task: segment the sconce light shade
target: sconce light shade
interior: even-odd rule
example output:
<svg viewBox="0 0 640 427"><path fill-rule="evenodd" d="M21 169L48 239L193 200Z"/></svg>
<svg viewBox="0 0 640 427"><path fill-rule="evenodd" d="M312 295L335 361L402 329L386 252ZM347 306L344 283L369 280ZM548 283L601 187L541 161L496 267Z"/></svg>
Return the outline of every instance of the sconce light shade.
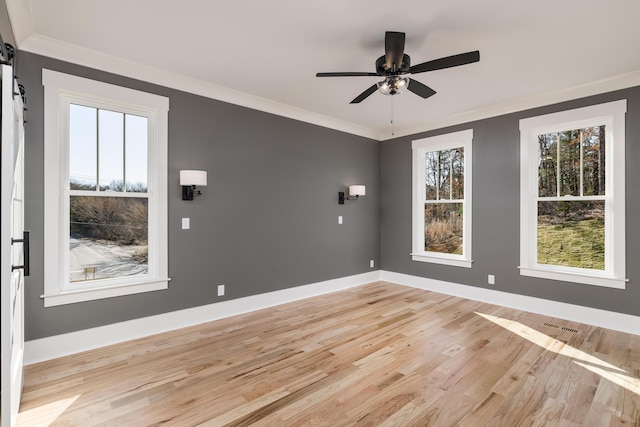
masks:
<svg viewBox="0 0 640 427"><path fill-rule="evenodd" d="M345 200L353 200L359 198L359 196L364 196L366 193L366 187L363 185L350 185L348 191L349 197L345 197L345 192L339 192L338 203L343 205Z"/></svg>
<svg viewBox="0 0 640 427"><path fill-rule="evenodd" d="M180 170L180 184L182 187L182 200L193 200L194 195L200 195L202 191L196 190L196 186L207 186L207 171L191 170Z"/></svg>
<svg viewBox="0 0 640 427"><path fill-rule="evenodd" d="M207 186L207 172L198 170L180 170L180 186Z"/></svg>
<svg viewBox="0 0 640 427"><path fill-rule="evenodd" d="M366 189L365 185L352 185L350 186L349 187L349 195L357 197L366 195Z"/></svg>

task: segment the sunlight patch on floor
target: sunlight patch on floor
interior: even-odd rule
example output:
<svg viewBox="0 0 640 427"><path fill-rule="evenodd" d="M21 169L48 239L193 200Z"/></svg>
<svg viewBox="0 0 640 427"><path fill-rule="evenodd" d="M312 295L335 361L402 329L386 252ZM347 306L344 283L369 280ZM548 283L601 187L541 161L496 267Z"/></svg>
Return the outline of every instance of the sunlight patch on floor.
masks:
<svg viewBox="0 0 640 427"><path fill-rule="evenodd" d="M25 411L21 411L18 416L18 425L33 426L47 426L53 424L55 420L67 410L81 395L78 395L56 401L31 409Z"/></svg>
<svg viewBox="0 0 640 427"><path fill-rule="evenodd" d="M532 328L515 321L477 312L474 313L549 351L574 359L574 363L636 394L640 395L640 379L626 375L627 372L596 357L575 348L563 342L542 333Z"/></svg>
<svg viewBox="0 0 640 427"><path fill-rule="evenodd" d="M613 372L600 368L601 367L585 364L574 360L574 363L592 372L597 374L606 379L640 396L640 379L632 377L622 374L618 372Z"/></svg>

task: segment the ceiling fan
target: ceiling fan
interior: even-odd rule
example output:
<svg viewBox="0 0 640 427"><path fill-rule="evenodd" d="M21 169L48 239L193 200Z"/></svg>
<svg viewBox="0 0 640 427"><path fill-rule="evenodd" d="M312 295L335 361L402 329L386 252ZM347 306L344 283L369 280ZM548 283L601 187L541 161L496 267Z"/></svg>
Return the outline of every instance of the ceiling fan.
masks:
<svg viewBox="0 0 640 427"><path fill-rule="evenodd" d="M405 39L405 33L386 31L385 36L385 55L376 60L376 72L325 72L317 73L316 77L374 76L385 77L383 80L371 86L350 102L359 103L378 90L382 93L388 95L396 95L406 89L425 99L435 94L434 90L418 81L404 76L406 74L414 74L437 70L478 62L480 58L478 50L446 57L411 66L409 55L404 53Z"/></svg>

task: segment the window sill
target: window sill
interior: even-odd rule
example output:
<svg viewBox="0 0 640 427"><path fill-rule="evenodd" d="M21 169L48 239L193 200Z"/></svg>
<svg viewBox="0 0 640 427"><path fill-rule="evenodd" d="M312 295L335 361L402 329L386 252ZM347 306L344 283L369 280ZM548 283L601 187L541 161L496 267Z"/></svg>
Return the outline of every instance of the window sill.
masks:
<svg viewBox="0 0 640 427"><path fill-rule="evenodd" d="M442 256L438 256L422 254L418 254L412 253L411 255L413 261L426 262L447 265L466 268L471 268L473 261L471 260L460 258L454 258Z"/></svg>
<svg viewBox="0 0 640 427"><path fill-rule="evenodd" d="M518 267L520 271L520 275L545 279L556 280L576 283L597 286L619 289L626 289L626 285L627 279L621 279L603 275L593 275L568 272L553 271L539 268L534 268Z"/></svg>
<svg viewBox="0 0 640 427"><path fill-rule="evenodd" d="M87 289L59 292L61 293L50 295L40 295L44 300L44 306L49 307L101 299L160 290L168 289L168 283L170 279L165 279L135 283L130 284L97 289Z"/></svg>

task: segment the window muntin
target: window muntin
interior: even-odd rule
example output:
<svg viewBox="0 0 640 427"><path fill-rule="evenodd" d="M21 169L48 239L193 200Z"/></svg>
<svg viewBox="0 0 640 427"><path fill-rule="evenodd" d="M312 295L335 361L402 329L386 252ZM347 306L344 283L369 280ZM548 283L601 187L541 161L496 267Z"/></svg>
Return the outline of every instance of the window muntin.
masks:
<svg viewBox="0 0 640 427"><path fill-rule="evenodd" d="M521 120L521 274L536 277L619 288L625 287L624 198L624 118L626 110L626 100L608 103Z"/></svg>
<svg viewBox="0 0 640 427"><path fill-rule="evenodd" d="M43 69L43 83L45 87L45 237L45 306L57 305L168 288L167 258L167 133L168 99L163 97Z"/></svg>
<svg viewBox="0 0 640 427"><path fill-rule="evenodd" d="M471 267L471 150L472 130L458 132L414 141L412 145L414 164L413 243L412 260L425 261L465 267Z"/></svg>

